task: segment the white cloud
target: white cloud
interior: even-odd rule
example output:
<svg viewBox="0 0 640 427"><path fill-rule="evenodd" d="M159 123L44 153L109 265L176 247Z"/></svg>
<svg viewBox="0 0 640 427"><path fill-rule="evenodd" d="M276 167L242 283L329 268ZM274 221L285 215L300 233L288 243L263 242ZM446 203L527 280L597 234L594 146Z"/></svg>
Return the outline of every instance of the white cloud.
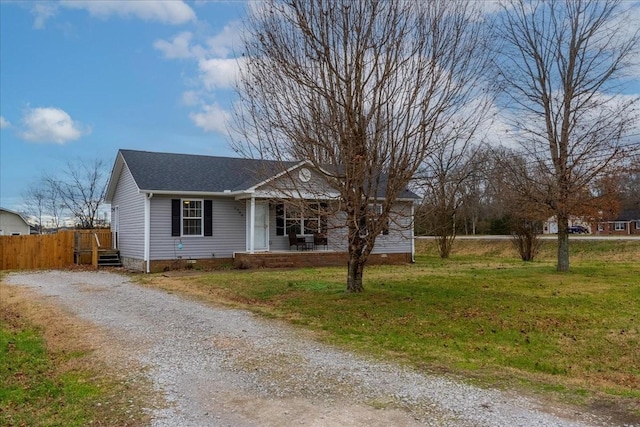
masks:
<svg viewBox="0 0 640 427"><path fill-rule="evenodd" d="M200 73L200 79L205 89L209 90L229 88L232 88L236 82L239 75L240 68L239 59L231 58L232 59L215 58L210 59L203 59L198 62L198 66Z"/></svg>
<svg viewBox="0 0 640 427"><path fill-rule="evenodd" d="M199 104L200 102L200 98L199 94L195 91L185 91L182 96L182 104L186 106L194 106Z"/></svg>
<svg viewBox="0 0 640 427"><path fill-rule="evenodd" d="M153 45L155 49L159 50L163 53L165 58L170 59L176 59L199 58L205 56L203 48L198 45L191 46L191 41L193 36L191 32L186 31L176 35L169 41L159 39L155 41Z"/></svg>
<svg viewBox="0 0 640 427"><path fill-rule="evenodd" d="M2 129L7 128L11 126L11 123L2 116L0 116L0 129Z"/></svg>
<svg viewBox="0 0 640 427"><path fill-rule="evenodd" d="M31 12L34 16L34 20L33 27L36 29L43 29L45 26L47 20L56 14L57 8L55 4L51 3L44 3L38 2L32 7Z"/></svg>
<svg viewBox="0 0 640 427"><path fill-rule="evenodd" d="M61 109L50 107L46 108L31 108L26 111L22 120L25 129L19 134L24 140L35 142L52 142L60 144L79 139L82 136L90 133L91 129L80 124L72 119L68 113Z"/></svg>
<svg viewBox="0 0 640 427"><path fill-rule="evenodd" d="M214 56L226 58L228 57L233 53L234 49L239 41L239 36L242 30L242 27L240 21L232 21L225 26L221 32L212 37L207 40L208 52Z"/></svg>
<svg viewBox="0 0 640 427"><path fill-rule="evenodd" d="M181 104L188 107L202 106L199 111L192 111L189 116L193 123L207 132L227 133L227 125L232 115L218 104L206 100L215 99L216 90L227 90L233 88L238 78L243 59L233 57L234 45L239 39L241 25L239 21L234 21L227 24L220 32L209 37L186 31L175 34L172 38L166 40L158 39L153 43L153 47L162 53L166 59L192 60L196 70L196 75L184 82L189 88L182 94Z"/></svg>
<svg viewBox="0 0 640 427"><path fill-rule="evenodd" d="M86 10L90 15L105 18L115 15L126 17L132 16L147 21L154 21L174 25L183 24L197 19L195 13L191 7L181 0L148 0L144 1L84 0L62 0L59 5L69 8Z"/></svg>
<svg viewBox="0 0 640 427"><path fill-rule="evenodd" d="M191 113L189 116L195 125L207 132L216 132L226 134L228 129L228 124L231 118L229 113L222 108L217 103L210 105L203 105L203 111L196 113Z"/></svg>

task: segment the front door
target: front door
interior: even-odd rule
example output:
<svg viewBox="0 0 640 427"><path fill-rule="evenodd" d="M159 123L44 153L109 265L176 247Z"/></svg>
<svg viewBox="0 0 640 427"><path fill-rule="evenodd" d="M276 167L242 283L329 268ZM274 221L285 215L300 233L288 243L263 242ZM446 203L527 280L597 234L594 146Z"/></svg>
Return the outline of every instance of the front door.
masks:
<svg viewBox="0 0 640 427"><path fill-rule="evenodd" d="M268 225L269 221L269 214L268 203L258 202L255 205L254 239L254 251L264 251L268 250L269 233L269 229Z"/></svg>

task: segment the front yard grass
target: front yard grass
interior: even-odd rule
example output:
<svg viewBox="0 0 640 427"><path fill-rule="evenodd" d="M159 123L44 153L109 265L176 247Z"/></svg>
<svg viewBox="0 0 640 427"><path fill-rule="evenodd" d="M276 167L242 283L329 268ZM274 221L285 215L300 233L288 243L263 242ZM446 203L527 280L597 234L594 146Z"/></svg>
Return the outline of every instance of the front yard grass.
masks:
<svg viewBox="0 0 640 427"><path fill-rule="evenodd" d="M129 383L127 374L125 381L102 361L95 358L93 348L84 338L85 329L66 314L49 305L38 303L31 296L24 297L21 290L0 285L0 425L8 427L17 426L42 427L58 426L62 427L83 426L119 426L140 427L148 424L149 417L142 409L146 399L149 395L142 383Z"/></svg>
<svg viewBox="0 0 640 427"><path fill-rule="evenodd" d="M575 402L623 407L625 421L640 422L640 241L572 241L571 273L555 272L555 242L546 241L537 261L522 263L507 241L466 241L458 240L451 259L440 260L430 242L418 242L416 264L400 266L370 266L365 269L365 291L362 295L345 293L346 268L315 268L281 271L262 270L215 272L191 277L169 278L158 275L140 279L169 290L193 295L199 298L243 307L317 331L325 341L369 354L406 363L429 372L443 372L491 385L553 391Z"/></svg>

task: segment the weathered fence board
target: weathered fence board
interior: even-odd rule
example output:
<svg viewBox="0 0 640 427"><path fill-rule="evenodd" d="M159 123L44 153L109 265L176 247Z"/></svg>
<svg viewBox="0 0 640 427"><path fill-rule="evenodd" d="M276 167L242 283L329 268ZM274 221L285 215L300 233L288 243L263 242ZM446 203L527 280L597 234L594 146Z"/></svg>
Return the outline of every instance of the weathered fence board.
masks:
<svg viewBox="0 0 640 427"><path fill-rule="evenodd" d="M111 247L111 232L107 230L64 230L56 234L46 235L0 236L0 270L46 269L67 267L75 263L91 264L91 240L97 232L101 247ZM82 259L88 256L87 260Z"/></svg>

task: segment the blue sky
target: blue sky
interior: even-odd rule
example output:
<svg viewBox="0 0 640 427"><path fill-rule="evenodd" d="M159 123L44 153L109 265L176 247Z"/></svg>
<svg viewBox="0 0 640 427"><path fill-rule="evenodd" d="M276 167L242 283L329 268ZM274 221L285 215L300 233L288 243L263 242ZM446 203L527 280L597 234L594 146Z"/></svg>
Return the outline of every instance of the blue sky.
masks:
<svg viewBox="0 0 640 427"><path fill-rule="evenodd" d="M225 122L233 97L231 85L237 69L234 46L246 4L242 2L170 2L166 1L102 2L76 0L72 2L50 2L0 1L0 206L21 211L22 194L45 173L61 176L69 161L103 159L110 168L119 148L232 156L225 134Z"/></svg>
<svg viewBox="0 0 640 427"><path fill-rule="evenodd" d="M43 1L0 0L0 207L21 211L22 194L45 173L61 176L69 161L102 159L111 167L118 149L123 148L155 151L234 156L227 140L225 126L234 97L232 85L238 69L236 54L240 45L239 34L247 3L240 1L175 0L113 1L79 0ZM627 88L626 95L640 95L640 65L636 77ZM640 16L639 2L631 2L634 16ZM497 122L495 129L505 129Z"/></svg>

